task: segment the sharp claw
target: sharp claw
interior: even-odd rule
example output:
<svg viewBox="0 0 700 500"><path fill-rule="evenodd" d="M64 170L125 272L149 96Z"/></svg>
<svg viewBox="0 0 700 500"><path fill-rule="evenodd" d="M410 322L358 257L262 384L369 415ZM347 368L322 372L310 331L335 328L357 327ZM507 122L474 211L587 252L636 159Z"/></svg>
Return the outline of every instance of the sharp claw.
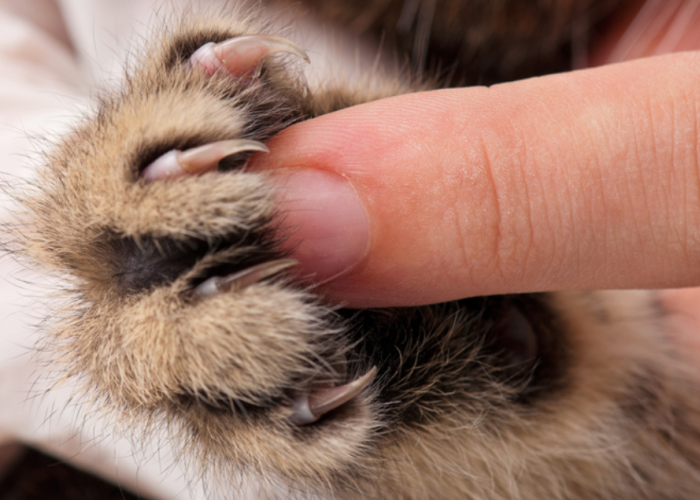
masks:
<svg viewBox="0 0 700 500"><path fill-rule="evenodd" d="M230 140L217 142L184 151L172 150L161 156L143 170L142 176L147 183L160 179L199 174L216 169L220 160L234 154L250 151L269 152L268 148L260 142L240 139L241 140Z"/></svg>
<svg viewBox="0 0 700 500"><path fill-rule="evenodd" d="M264 279L272 276L299 263L293 259L279 259L254 266L234 274L224 277L213 277L208 279L197 286L194 290L195 295L202 297L208 297L225 292L234 292L242 290L247 287Z"/></svg>
<svg viewBox="0 0 700 500"><path fill-rule="evenodd" d="M367 373L353 381L345 385L337 387L318 389L311 393L300 396L295 401L292 407L293 412L291 418L292 422L299 425L305 425L310 424L318 420L324 414L345 404L356 396L372 382L377 372L377 368L373 367Z"/></svg>
<svg viewBox="0 0 700 500"><path fill-rule="evenodd" d="M308 55L297 45L283 38L270 35L247 35L233 38L217 44L211 42L202 46L192 55L190 60L191 64L197 65L209 74L213 74L222 67L229 73L235 76L243 76L251 72L261 60L273 54L281 52L293 54L310 63Z"/></svg>
<svg viewBox="0 0 700 500"><path fill-rule="evenodd" d="M242 152L255 151L268 153L269 149L262 143L256 141L242 140L236 140L220 141L184 151L178 153L178 158L180 165L185 172L189 174L196 174L216 169L220 160L228 156Z"/></svg>

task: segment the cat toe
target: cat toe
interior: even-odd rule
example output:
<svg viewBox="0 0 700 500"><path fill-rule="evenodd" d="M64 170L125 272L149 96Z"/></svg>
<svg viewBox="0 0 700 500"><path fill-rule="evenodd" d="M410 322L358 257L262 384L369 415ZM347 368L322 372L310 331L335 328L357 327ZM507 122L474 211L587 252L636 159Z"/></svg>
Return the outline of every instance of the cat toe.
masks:
<svg viewBox="0 0 700 500"><path fill-rule="evenodd" d="M222 69L234 76L239 77L247 76L253 72L261 60L275 53L289 53L304 59L308 64L310 61L308 55L297 45L283 38L271 35L249 35L232 38L220 43L208 43L200 47L190 58L190 63L211 75Z"/></svg>
<svg viewBox="0 0 700 500"><path fill-rule="evenodd" d="M196 175L216 170L220 161L225 158L232 155L245 152L269 152L268 148L261 142L239 139L237 140L228 140L216 142L183 151L177 150L171 150L159 157L145 168L141 174L146 183L168 178L173 178L188 175Z"/></svg>

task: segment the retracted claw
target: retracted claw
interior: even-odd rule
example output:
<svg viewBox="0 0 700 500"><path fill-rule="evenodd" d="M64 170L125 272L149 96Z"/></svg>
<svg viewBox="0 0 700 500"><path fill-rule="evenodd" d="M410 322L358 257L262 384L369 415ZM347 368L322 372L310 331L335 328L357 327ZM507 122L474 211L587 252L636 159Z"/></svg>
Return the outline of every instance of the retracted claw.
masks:
<svg viewBox="0 0 700 500"><path fill-rule="evenodd" d="M294 402L292 406L292 414L291 418L292 422L298 425L307 425L316 421L325 414L343 405L355 397L371 383L375 377L378 369L375 366L362 376L347 384L341 386L328 388L320 388L308 394L304 394L298 397Z"/></svg>
<svg viewBox="0 0 700 500"><path fill-rule="evenodd" d="M209 297L225 292L234 292L242 290L249 286L262 280L277 274L286 269L298 264L297 260L291 259L279 259L254 266L239 272L223 277L214 276L208 279L197 286L194 290L195 295L202 298Z"/></svg>
<svg viewBox="0 0 700 500"><path fill-rule="evenodd" d="M237 140L229 140L216 142L184 151L172 150L161 156L143 170L142 175L146 183L162 179L205 173L216 169L220 160L231 155L243 152L269 152L268 148L262 143L255 141L239 139Z"/></svg>
<svg viewBox="0 0 700 500"><path fill-rule="evenodd" d="M229 39L220 43L210 42L200 47L190 58L190 63L203 69L207 74L211 75L223 68L233 76L242 77L253 71L261 60L273 54L282 52L295 55L309 63L309 57L299 46L281 37L270 35L247 35Z"/></svg>

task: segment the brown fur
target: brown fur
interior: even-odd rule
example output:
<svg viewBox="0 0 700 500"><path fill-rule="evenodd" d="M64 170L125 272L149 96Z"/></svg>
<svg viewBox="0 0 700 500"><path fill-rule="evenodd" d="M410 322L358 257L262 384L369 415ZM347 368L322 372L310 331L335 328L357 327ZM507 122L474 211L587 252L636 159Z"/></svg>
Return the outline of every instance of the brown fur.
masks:
<svg viewBox="0 0 700 500"><path fill-rule="evenodd" d="M290 65L267 61L254 83L238 82L225 76L208 77L185 66L189 55L204 43L267 30L257 19L236 13L231 17L188 17L159 34L127 75L123 89L102 99L98 110L50 152L38 183L24 201L29 210L25 252L48 269L68 276L72 291L49 340L58 360L98 404L142 432L163 424L181 444L185 459L233 478L239 469L252 471L271 484L282 483L304 495L317 492L342 498L503 500L508 499L695 499L700 488L700 396L696 374L685 364L667 334L664 316L657 312L653 294L645 292L579 292L471 299L421 308L358 311L336 310L289 277L265 280L239 292L197 300L191 289L208 276L224 274L283 256L274 224L274 193L268 175L246 171L240 158L221 164L219 172L148 184L139 179L140 169L164 152L239 137L264 141L289 124L359 102L409 90L411 86L374 74L371 88L329 89L312 96ZM296 395L326 382L342 383L373 367L380 369L376 381L356 398L307 427L291 423L289 406Z"/></svg>
<svg viewBox="0 0 700 500"><path fill-rule="evenodd" d="M591 38L596 36L596 26L615 10L632 0L360 0L349 2L342 0L303 0L324 18L348 26L357 34L377 41L400 58L410 61L410 66L417 71L441 71L445 84L488 84L570 69L571 56L581 56Z"/></svg>

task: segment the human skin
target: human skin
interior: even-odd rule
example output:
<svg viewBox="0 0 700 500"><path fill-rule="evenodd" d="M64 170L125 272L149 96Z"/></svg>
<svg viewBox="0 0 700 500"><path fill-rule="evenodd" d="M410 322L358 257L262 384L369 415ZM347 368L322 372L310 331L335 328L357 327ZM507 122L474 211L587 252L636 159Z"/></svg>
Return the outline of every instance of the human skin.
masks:
<svg viewBox="0 0 700 500"><path fill-rule="evenodd" d="M256 158L256 166L281 172L283 224L292 235L289 244L300 263L300 274L313 276L332 300L350 307L400 306L444 301L478 295L576 289L693 287L700 284L700 175L698 129L700 114L700 52L683 52L501 85L413 94L365 104L295 125L269 142L271 154ZM667 309L675 314L683 342L700 355L700 289L665 290L660 295ZM612 28L609 37L592 53L591 62L604 64L632 19L628 17ZM653 41L638 37L635 57L655 54L664 37L655 32ZM699 48L694 26L687 26L676 46L682 49Z"/></svg>
<svg viewBox="0 0 700 500"><path fill-rule="evenodd" d="M476 295L570 289L611 288L663 288L700 284L700 187L697 127L700 97L700 53L689 52L495 86L411 94L354 107L293 126L269 143L271 154L263 159L266 167L296 169L284 173L287 177L304 176L304 182L285 180L287 198L296 200L293 206L283 203L286 222L297 238L317 245L321 237L332 238L338 249L332 261L321 262L303 243L296 254L305 272L317 272L321 281L351 267L326 285L330 296L353 306L414 305ZM327 171L338 175L352 187L368 219L368 236L345 230L341 213L357 209L336 206L335 223L325 226L323 235L308 225L315 208L317 183L324 186ZM368 237L368 250L352 241L359 237ZM352 197L330 195L350 205ZM353 256L342 250L350 246Z"/></svg>

